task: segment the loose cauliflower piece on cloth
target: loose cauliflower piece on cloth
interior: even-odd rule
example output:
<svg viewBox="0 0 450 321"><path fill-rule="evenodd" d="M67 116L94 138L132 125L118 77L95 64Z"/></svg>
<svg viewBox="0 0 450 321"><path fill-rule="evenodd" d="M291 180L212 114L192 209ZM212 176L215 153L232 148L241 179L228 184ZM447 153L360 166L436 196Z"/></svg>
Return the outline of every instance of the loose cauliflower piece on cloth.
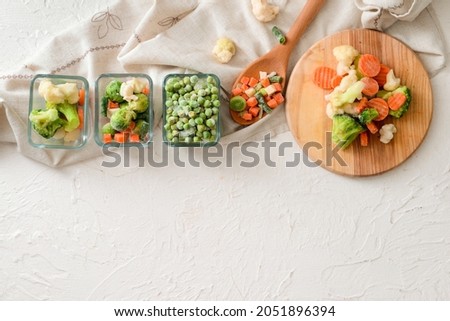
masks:
<svg viewBox="0 0 450 321"><path fill-rule="evenodd" d="M217 61L221 63L228 63L234 55L236 53L236 49L233 41L227 38L221 38L219 39L218 39L214 48L213 49L213 54Z"/></svg>
<svg viewBox="0 0 450 321"><path fill-rule="evenodd" d="M252 11L255 16L259 21L266 22L272 21L278 15L279 11L279 7L277 6L271 5L267 3L267 0L252 0Z"/></svg>

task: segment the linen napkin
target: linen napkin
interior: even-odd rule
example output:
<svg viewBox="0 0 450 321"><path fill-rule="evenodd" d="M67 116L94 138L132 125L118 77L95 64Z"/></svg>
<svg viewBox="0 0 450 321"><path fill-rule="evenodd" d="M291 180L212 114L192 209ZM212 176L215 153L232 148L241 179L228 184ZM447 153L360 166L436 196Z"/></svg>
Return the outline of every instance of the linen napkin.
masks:
<svg viewBox="0 0 450 321"><path fill-rule="evenodd" d="M76 27L61 33L22 66L9 74L0 75L0 143L16 143L19 151L26 156L50 166L63 166L101 155L101 150L91 137L84 148L76 151L64 150L44 150L31 147L27 140L27 128L29 89L30 81L34 75L40 73L71 74L86 77L90 84L90 104L94 106L93 87L98 76L106 72L141 72L150 74L154 83L155 132L161 131L162 80L167 73L180 72L214 73L220 78L222 87L229 90L234 79L245 66L275 46L277 41L270 31L275 24L286 33L307 0L272 0L271 3L280 7L280 11L276 19L268 23L262 23L253 16L251 1L233 0L186 0L182 1L158 0L122 0L80 23ZM326 36L346 29L362 27L361 17L365 15L369 4L364 2L355 4L347 0L328 0L291 55L289 72L304 52L317 41ZM444 61L444 52L442 40L439 36L428 46L422 46L422 33L416 35L417 29L423 29L424 33L439 34L439 29L428 7L418 15L419 8L409 17L415 21L398 21L384 31L402 40L419 53L430 75L442 68ZM233 123L228 114L226 101L221 107L223 133L221 144L237 141L261 140L267 134L275 135L288 130L283 107L279 108L256 124L243 128ZM217 39L225 36L232 39L237 46L237 53L228 64L220 64L213 58L212 50ZM379 1L379 9L384 12L383 1ZM404 19L405 13L394 19ZM91 110L91 129L93 115Z"/></svg>

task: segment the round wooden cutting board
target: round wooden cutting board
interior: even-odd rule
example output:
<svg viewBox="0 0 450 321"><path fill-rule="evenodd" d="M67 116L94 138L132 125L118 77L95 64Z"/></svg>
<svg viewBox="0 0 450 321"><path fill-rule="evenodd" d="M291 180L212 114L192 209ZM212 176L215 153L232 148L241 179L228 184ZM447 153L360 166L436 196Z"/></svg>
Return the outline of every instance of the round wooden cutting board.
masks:
<svg viewBox="0 0 450 321"><path fill-rule="evenodd" d="M379 174L394 168L404 161L416 150L423 140L428 130L431 121L433 104L431 87L428 75L420 61L412 50L397 40L383 33L366 29L357 29L344 31L325 38L314 45L305 53L297 63L291 75L286 92L286 114L289 127L294 137L310 160L335 173L354 176L365 176ZM393 123L398 129L392 141L388 144L381 143L378 136L369 135L369 147L361 147L357 138L346 150L337 149L331 139L332 120L326 115L326 103L324 96L331 91L322 90L312 83L312 76L316 68L323 65L336 68L337 63L332 53L333 48L345 44L353 45L360 53L370 53L378 57L382 63L394 69L395 75L401 79L401 84L407 86L411 89L412 99L409 110L401 119L387 119L384 123Z"/></svg>

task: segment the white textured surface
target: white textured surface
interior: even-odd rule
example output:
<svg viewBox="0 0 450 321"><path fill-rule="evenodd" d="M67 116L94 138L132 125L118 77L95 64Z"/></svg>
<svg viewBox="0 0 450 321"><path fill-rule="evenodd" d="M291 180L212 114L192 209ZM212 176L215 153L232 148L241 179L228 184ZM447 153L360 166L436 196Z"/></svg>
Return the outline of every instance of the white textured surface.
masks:
<svg viewBox="0 0 450 321"><path fill-rule="evenodd" d="M448 146L450 110L447 97L450 72L447 68L432 80L435 102L434 118L428 135L419 150L401 167L380 176L365 178L347 178L301 164L293 169L283 166L300 150L291 147L274 168L263 165L250 169L237 166L240 160L249 161L235 150L233 168L177 167L171 160L168 167L158 168L147 165L142 169L133 161L131 167L105 168L102 164L104 157L62 169L49 168L21 156L12 145L0 145L0 300L81 300L90 299L127 300L154 299L173 300L200 299L271 300L332 299L361 300L377 299L450 300L450 150ZM0 73L5 73L21 62L59 31L61 25L73 25L80 19L88 18L108 5L111 1L51 1L24 0L8 2L8 9L0 12L0 31L3 46ZM450 1L435 1L434 6L444 30L450 30ZM293 141L289 133L278 136L276 142Z"/></svg>

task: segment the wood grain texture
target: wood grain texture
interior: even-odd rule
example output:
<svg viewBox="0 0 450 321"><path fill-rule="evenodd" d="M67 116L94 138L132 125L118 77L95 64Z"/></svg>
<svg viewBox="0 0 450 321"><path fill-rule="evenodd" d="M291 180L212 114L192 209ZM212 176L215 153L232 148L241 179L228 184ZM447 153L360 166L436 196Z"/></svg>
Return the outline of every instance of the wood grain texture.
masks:
<svg viewBox="0 0 450 321"><path fill-rule="evenodd" d="M292 72L286 93L286 112L288 125L297 142L308 156L310 160L335 173L353 176L368 176L382 173L394 168L403 162L419 147L427 133L431 121L433 106L431 84L427 73L422 64L413 51L397 40L383 33L366 29L357 29L344 31L325 38L314 45L300 58ZM314 70L318 67L323 65L335 68L337 63L332 53L333 47L349 43L362 53L371 53L380 58L381 62L393 68L397 77L401 77L401 83L406 85L411 89L412 99L409 111L400 119L388 118L384 123L393 123L397 128L397 132L390 144L384 144L380 142L377 136L370 135L369 147L361 147L357 141L345 150L333 151L335 146L331 141L331 134L332 122L326 114L326 103L323 96L330 91L322 90L313 84L312 77Z"/></svg>

